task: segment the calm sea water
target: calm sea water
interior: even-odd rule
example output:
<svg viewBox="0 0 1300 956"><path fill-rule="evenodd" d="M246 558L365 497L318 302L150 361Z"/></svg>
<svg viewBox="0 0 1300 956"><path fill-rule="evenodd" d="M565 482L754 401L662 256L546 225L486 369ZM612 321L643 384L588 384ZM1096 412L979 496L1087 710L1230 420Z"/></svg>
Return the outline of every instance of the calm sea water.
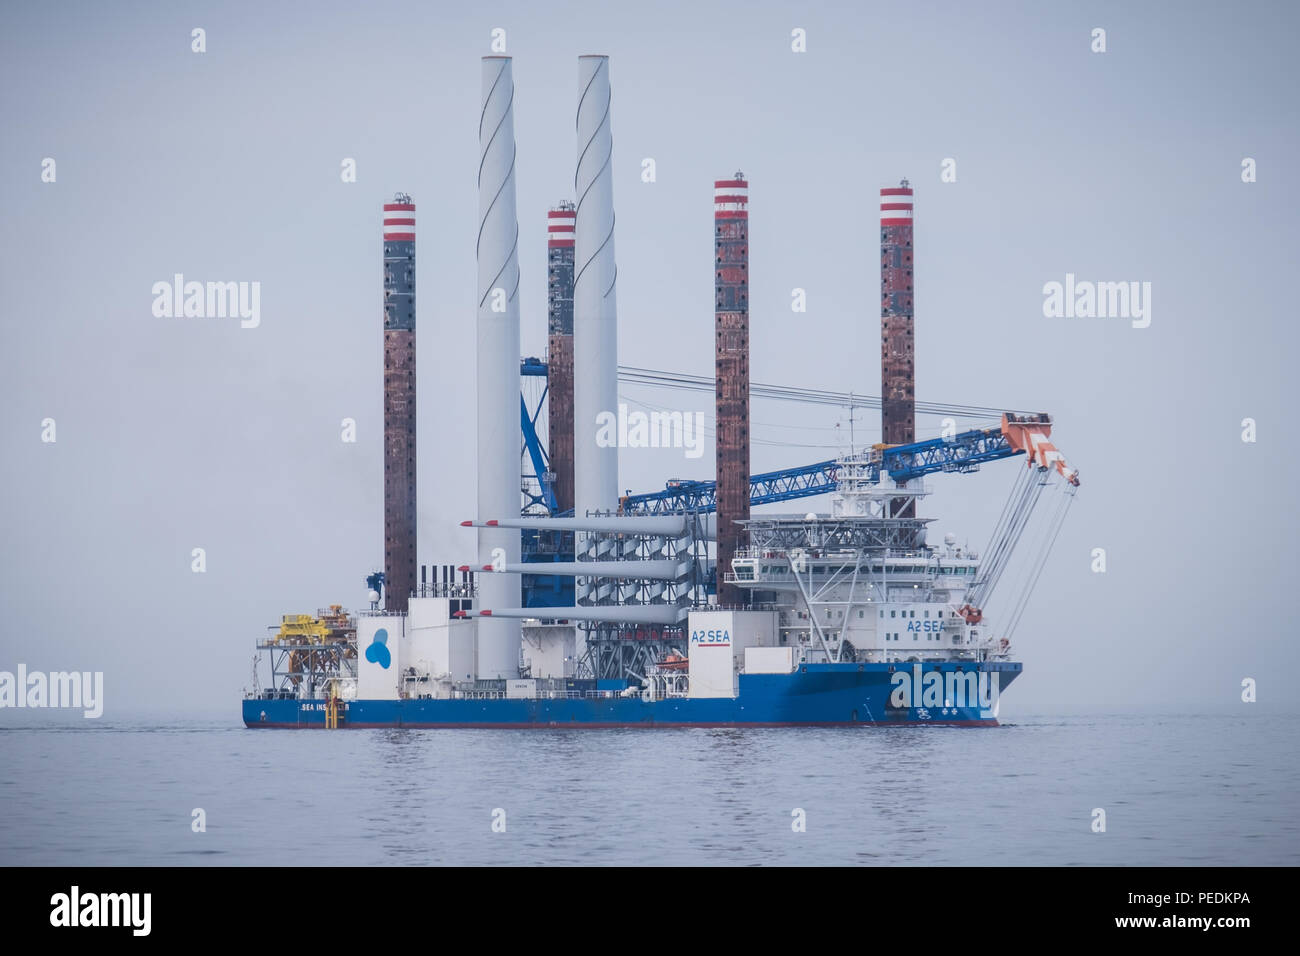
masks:
<svg viewBox="0 0 1300 956"><path fill-rule="evenodd" d="M1291 720L1202 717L1029 717L997 729L943 728L569 731L270 731L195 722L89 722L73 727L0 729L0 863L9 864L836 864L1300 864L1300 754ZM1091 832L1093 808L1106 810L1106 833ZM192 809L206 811L206 833L191 832ZM792 832L795 808L805 811L807 832ZM504 810L505 832L492 832L493 813Z"/></svg>

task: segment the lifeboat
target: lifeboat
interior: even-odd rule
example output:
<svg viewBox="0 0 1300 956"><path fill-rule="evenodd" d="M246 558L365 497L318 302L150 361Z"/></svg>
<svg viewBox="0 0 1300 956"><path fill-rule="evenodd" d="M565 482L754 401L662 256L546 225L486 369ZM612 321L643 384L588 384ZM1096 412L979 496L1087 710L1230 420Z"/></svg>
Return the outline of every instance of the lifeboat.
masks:
<svg viewBox="0 0 1300 956"><path fill-rule="evenodd" d="M689 665L688 658L674 652L668 654L664 659L658 662L658 666L663 670L678 671L687 669Z"/></svg>

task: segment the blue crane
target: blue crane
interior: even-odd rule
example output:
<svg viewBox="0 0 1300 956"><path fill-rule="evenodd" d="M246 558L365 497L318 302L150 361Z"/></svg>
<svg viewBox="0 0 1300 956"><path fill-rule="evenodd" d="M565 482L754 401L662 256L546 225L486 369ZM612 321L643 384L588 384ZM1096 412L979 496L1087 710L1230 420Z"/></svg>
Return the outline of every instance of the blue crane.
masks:
<svg viewBox="0 0 1300 956"><path fill-rule="evenodd" d="M868 469L870 479L879 482L883 472L896 481L908 480L936 472L969 472L977 470L981 464L1025 453L1013 447L999 428L969 430L947 439L941 438L880 449ZM810 464L750 476L751 506L784 501L828 493L837 487L836 460L829 460ZM716 510L716 482L711 480L669 481L663 491L626 496L620 500L624 512L654 514L688 511L707 513Z"/></svg>
<svg viewBox="0 0 1300 956"><path fill-rule="evenodd" d="M1077 472L1070 469L1050 441L1051 418L1041 413L1005 412L999 427L972 429L947 437L894 446L874 445L866 475L872 480L906 481L937 472L971 472L988 462L1025 454L1043 473L1053 466L1064 477L1068 495L1048 531L1053 541L1078 482ZM524 479L535 481L538 492L527 491L530 500L523 512L561 517L573 512L558 513L549 460L537 427L547 390L547 364L534 357L521 361L521 377L535 380L529 389L538 395L531 413L525 391L521 391L522 454L533 471L524 468ZM833 492L837 486L837 460L829 460L750 476L751 506L799 499ZM716 482L712 480L672 480L663 490L621 497L620 509L629 514L707 513L716 511ZM976 584L982 602L993 588L1041 490L1042 483L1027 479L1018 483L994 537L993 559ZM524 606L564 607L574 602L573 580L560 576L523 575ZM521 541L524 561L564 561L573 559L572 533L524 530ZM803 389L756 386L754 391L767 390L766 398L838 405L870 405L880 399ZM621 366L619 379L634 383L702 390L713 387L712 380ZM918 402L917 411L961 417L987 417L994 409ZM981 609L968 605L961 610L971 620L980 620ZM1013 622L1018 622L1027 592L1013 610Z"/></svg>
<svg viewBox="0 0 1300 956"><path fill-rule="evenodd" d="M535 408L530 414L527 396L521 389L521 430L523 438L523 453L532 469L531 474L524 468L523 477L526 483L529 479L536 482L538 491L534 492L526 485L529 503L524 509L525 513L536 513L555 516L557 512L557 502L553 485L553 474L549 468L549 456L539 436L537 422L543 408L548 391L546 363L534 357L521 359L521 378L541 378L540 392L535 402Z"/></svg>
<svg viewBox="0 0 1300 956"><path fill-rule="evenodd" d="M882 471L898 482L937 472L972 472L982 464L1024 453L1024 449L1012 445L999 427L967 430L950 438L940 438L880 449L872 468L872 478L879 482ZM835 459L750 476L752 506L827 494L837 487ZM660 491L627 495L620 500L626 513L662 514L686 511L708 513L716 510L716 483L712 480L673 480ZM537 422L546 393L544 384L532 410L521 392L521 423L523 435L523 452L533 471L523 476L536 482L539 492L530 494L530 509L537 506L543 514L557 515L548 457L538 433ZM539 359L531 357L521 360L521 377L546 379L548 365ZM644 384L670 384L677 377L633 368L626 377L637 382L652 375ZM681 376L687 388L701 387L705 380L699 377ZM964 406L941 405L936 410L949 414L963 410ZM799 390L800 400L815 400L823 394ZM842 401L842 396L825 393L828 400ZM971 412L987 414L991 409L971 408ZM856 399L866 405L872 400L857 395Z"/></svg>

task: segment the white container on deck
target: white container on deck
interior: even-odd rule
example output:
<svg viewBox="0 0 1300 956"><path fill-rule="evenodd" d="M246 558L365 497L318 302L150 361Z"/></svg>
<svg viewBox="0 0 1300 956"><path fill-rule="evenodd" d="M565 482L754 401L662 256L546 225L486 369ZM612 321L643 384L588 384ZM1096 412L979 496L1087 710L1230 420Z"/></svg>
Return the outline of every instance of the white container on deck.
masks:
<svg viewBox="0 0 1300 956"><path fill-rule="evenodd" d="M506 695L508 699L528 699L536 697L536 679L508 679L506 683Z"/></svg>
<svg viewBox="0 0 1300 956"><path fill-rule="evenodd" d="M792 646L783 647L745 647L744 670L746 674L787 674L793 672L795 664Z"/></svg>

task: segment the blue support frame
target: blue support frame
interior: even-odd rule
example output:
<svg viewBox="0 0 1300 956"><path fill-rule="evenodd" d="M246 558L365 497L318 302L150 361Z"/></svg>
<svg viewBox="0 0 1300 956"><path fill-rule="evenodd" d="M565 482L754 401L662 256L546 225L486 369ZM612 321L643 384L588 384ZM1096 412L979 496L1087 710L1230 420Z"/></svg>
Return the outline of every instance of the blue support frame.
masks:
<svg viewBox="0 0 1300 956"><path fill-rule="evenodd" d="M884 471L895 481L905 481L936 472L969 472L977 470L981 464L1024 453L1013 449L999 428L970 430L948 439L933 439L885 449L878 460L869 467L869 479L878 482ZM831 460L751 476L751 505L786 501L828 493L837 487L836 461ZM709 480L671 482L663 491L627 496L621 501L625 513L663 514L685 512L709 513L716 510L716 482Z"/></svg>
<svg viewBox="0 0 1300 956"><path fill-rule="evenodd" d="M970 430L947 439L939 438L884 449L869 470L870 479L879 482L884 472L894 481L905 481L936 472L972 472L984 463L1017 455L999 428ZM752 506L827 494L837 487L835 459L750 476ZM672 481L661 491L623 497L622 508L625 513L662 514L689 512L708 513L716 511L716 482L709 480ZM546 479L550 460L537 435L536 422L546 396L545 388L535 412L530 415L522 390L520 410L524 446L543 494L532 497L531 504L544 507L550 516L571 516L572 512L558 513L554 490ZM572 579L523 575L524 606L566 606L574 603ZM543 546L537 531L522 532L523 561L572 561L572 536ZM532 357L521 360L521 377L546 377L547 363Z"/></svg>
<svg viewBox="0 0 1300 956"><path fill-rule="evenodd" d="M541 496L530 495L531 503L545 507L548 515L555 516L557 504L552 483L547 477L549 473L548 458L545 451L542 447L536 429L536 415L540 413L546 394L545 389L538 404L538 411L531 417L523 394L520 401L521 425L525 449L532 463L535 475L526 477L535 477L541 489Z"/></svg>

